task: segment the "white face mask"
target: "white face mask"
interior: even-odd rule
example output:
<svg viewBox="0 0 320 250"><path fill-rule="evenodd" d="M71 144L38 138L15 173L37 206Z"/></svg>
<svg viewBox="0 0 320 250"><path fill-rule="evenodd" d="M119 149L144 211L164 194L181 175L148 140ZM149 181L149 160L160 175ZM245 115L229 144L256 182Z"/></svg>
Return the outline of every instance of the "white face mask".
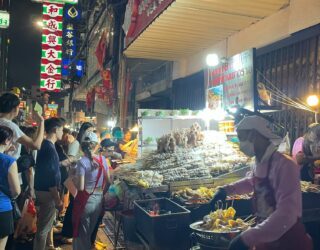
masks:
<svg viewBox="0 0 320 250"><path fill-rule="evenodd" d="M254 147L253 143L247 140L245 141L240 141L240 150L245 154L250 157L251 157L255 156Z"/></svg>

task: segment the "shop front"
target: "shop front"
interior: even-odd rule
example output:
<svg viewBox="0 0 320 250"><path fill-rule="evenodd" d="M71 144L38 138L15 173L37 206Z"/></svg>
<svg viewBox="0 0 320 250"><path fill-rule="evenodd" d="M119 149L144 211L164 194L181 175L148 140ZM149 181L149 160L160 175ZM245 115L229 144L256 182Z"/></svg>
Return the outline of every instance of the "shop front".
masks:
<svg viewBox="0 0 320 250"><path fill-rule="evenodd" d="M266 16L276 13L272 18L283 13L279 9L288 7L288 1L275 1L261 12L255 12L256 8L244 7L248 2L244 1L243 5L235 5L231 14L230 7L224 2L214 6L206 1L188 1L178 0L162 5L155 5L153 21L147 18L144 27L139 19L149 7L136 4L131 6L134 23L129 30L124 53L129 57L167 60L174 61L172 89L172 110L146 108L138 110L139 141L138 148L139 158L135 163L119 166L114 173L117 180L115 185L116 195L125 209L133 210L137 226L130 232L137 237L136 241L152 249L188 249L192 247L196 249L228 249L228 245L233 236L255 224L255 216L251 206L252 194L230 196L215 209L222 214L218 222L208 229L202 228L204 216L209 212L201 209L208 205L218 187L235 181L245 177L250 168L252 161L239 150L239 141L235 132L235 126L244 115L257 114L268 119L274 132L283 138L286 132L295 127L284 126L281 120L270 117L265 112L274 112L273 117L280 116L288 106L288 102L279 104L280 99L293 97L290 92L279 85L271 91L268 83L276 84L274 80L285 74L279 60L281 52L274 52L272 59L265 48L249 49L256 46L248 46L237 51L234 46L228 47L232 43L235 30L252 29L251 24L260 21ZM319 197L319 186L309 183L301 182L303 205L303 223L316 222L320 207L316 201ZM210 46L214 43L218 44L220 61L214 66L203 66L202 61L208 53ZM315 44L315 40L307 44L307 52ZM315 63L306 66L315 73ZM190 22L190 17L197 10L199 14ZM285 148L282 152L290 153L290 146ZM176 243L189 241L188 246ZM308 58L314 59L314 54L309 54ZM242 11L241 6L246 10L246 16ZM205 38L200 34L207 34ZM190 239L190 232L194 233Z"/></svg>

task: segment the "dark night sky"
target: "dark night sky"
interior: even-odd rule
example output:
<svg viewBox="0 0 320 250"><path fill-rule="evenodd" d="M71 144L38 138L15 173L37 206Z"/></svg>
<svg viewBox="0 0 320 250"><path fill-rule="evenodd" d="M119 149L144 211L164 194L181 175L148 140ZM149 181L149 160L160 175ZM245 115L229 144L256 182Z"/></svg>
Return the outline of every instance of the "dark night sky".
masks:
<svg viewBox="0 0 320 250"><path fill-rule="evenodd" d="M10 43L9 47L8 80L8 87L19 86L23 86L30 89L32 85L39 85L40 69L41 43L41 29L35 25L35 22L42 19L42 5L38 3L34 3L29 0L11 0L11 22L9 31Z"/></svg>

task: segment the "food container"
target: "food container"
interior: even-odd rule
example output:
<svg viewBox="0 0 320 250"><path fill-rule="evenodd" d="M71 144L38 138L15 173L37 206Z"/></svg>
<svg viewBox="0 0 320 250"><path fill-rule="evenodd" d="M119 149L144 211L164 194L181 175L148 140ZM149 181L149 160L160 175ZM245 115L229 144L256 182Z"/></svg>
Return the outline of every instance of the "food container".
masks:
<svg viewBox="0 0 320 250"><path fill-rule="evenodd" d="M192 233L194 239L200 247L201 250L210 250L217 249L222 250L226 249L227 250L229 245L230 241L239 234L242 232L239 230L232 231L228 232L215 232L207 230L204 230L200 227L203 223L203 221L199 221L194 223L193 222L190 226L190 227L193 232L193 235Z"/></svg>
<svg viewBox="0 0 320 250"><path fill-rule="evenodd" d="M136 221L136 228L138 232L148 243L150 249L173 250L182 250L189 249L190 245L190 238L189 240L190 231L189 227L190 221L190 211L186 209L174 202L166 198L160 198L156 199L144 200L138 201L134 201L135 206L134 210ZM156 213L152 210L156 206L161 213Z"/></svg>

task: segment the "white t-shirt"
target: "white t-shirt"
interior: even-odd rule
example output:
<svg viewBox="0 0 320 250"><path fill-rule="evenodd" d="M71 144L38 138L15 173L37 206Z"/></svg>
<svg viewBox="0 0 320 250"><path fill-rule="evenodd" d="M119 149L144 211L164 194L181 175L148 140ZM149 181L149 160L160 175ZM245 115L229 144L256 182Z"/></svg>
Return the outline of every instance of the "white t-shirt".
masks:
<svg viewBox="0 0 320 250"><path fill-rule="evenodd" d="M17 159L18 158L20 157L21 148L21 144L17 142L18 139L25 135L21 130L18 125L11 121L5 118L0 118L0 125L2 126L9 127L13 132L13 144L15 147L16 148L15 151L9 152L7 153L11 156Z"/></svg>

